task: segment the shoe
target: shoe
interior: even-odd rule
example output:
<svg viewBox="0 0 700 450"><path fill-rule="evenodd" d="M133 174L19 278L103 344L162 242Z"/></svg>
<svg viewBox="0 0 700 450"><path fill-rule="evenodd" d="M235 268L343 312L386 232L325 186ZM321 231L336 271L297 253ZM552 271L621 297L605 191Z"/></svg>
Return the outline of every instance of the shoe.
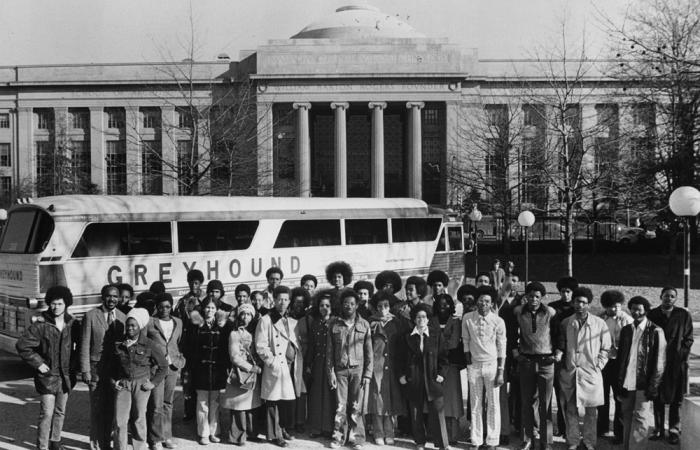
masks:
<svg viewBox="0 0 700 450"><path fill-rule="evenodd" d="M289 444L283 439L275 439L277 440L273 440L271 443L277 446L284 448L288 446Z"/></svg>
<svg viewBox="0 0 700 450"><path fill-rule="evenodd" d="M385 445L385 440L382 438L376 438L375 437L374 442L376 445L381 446Z"/></svg>
<svg viewBox="0 0 700 450"><path fill-rule="evenodd" d="M680 444L679 443L680 441L679 434L675 432L669 432L668 440L669 444L674 445Z"/></svg>
<svg viewBox="0 0 700 450"><path fill-rule="evenodd" d="M211 442L210 441L208 437L201 437L198 441L199 444L202 445L207 445Z"/></svg>
<svg viewBox="0 0 700 450"><path fill-rule="evenodd" d="M282 429L282 436L284 440L294 440L294 436L290 434L285 430L287 429Z"/></svg>
<svg viewBox="0 0 700 450"><path fill-rule="evenodd" d="M664 438L664 434L663 430L661 431L654 431L654 432L649 438L649 440L654 441L662 440Z"/></svg>
<svg viewBox="0 0 700 450"><path fill-rule="evenodd" d="M425 446L423 445L416 445L416 450L425 450Z"/></svg>
<svg viewBox="0 0 700 450"><path fill-rule="evenodd" d="M163 447L161 443L156 443L148 446L149 450L163 450Z"/></svg>
<svg viewBox="0 0 700 450"><path fill-rule="evenodd" d="M385 438L385 444L388 445L395 445L395 439L393 438Z"/></svg>
<svg viewBox="0 0 700 450"><path fill-rule="evenodd" d="M363 445L359 443L356 443L351 446L352 450L361 450L363 449Z"/></svg>
<svg viewBox="0 0 700 450"><path fill-rule="evenodd" d="M177 448L177 446L174 442L173 440L169 439L162 443L163 448L172 450L173 449Z"/></svg>
<svg viewBox="0 0 700 450"><path fill-rule="evenodd" d="M209 438L212 443L220 443L221 441L221 439L213 435L212 434Z"/></svg>
<svg viewBox="0 0 700 450"><path fill-rule="evenodd" d="M340 442L336 440L332 440L330 444L329 443L329 447L333 449L337 449L341 447L341 443Z"/></svg>
<svg viewBox="0 0 700 450"><path fill-rule="evenodd" d="M532 450L533 446L533 445L532 441L525 441L520 445L519 450Z"/></svg>
<svg viewBox="0 0 700 450"><path fill-rule="evenodd" d="M50 441L49 448L51 450L65 450L65 448L63 444L59 441Z"/></svg>
<svg viewBox="0 0 700 450"><path fill-rule="evenodd" d="M569 445L567 448L567 450L577 450L579 447L579 445Z"/></svg>
<svg viewBox="0 0 700 450"><path fill-rule="evenodd" d="M505 435L501 435L499 439L499 446L507 446L510 444L510 440L509 436Z"/></svg>

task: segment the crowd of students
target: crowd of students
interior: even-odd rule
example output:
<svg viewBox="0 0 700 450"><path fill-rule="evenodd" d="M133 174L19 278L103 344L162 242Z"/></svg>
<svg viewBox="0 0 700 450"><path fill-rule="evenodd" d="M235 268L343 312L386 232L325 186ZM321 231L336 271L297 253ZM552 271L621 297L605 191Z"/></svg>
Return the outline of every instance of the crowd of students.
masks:
<svg viewBox="0 0 700 450"><path fill-rule="evenodd" d="M283 271L274 266L267 271L268 288L254 292L245 284L237 285L234 298L226 298L222 282L210 279L203 293L204 274L192 269L186 277L191 291L176 302L160 282L136 297L130 285L104 285L101 306L89 311L79 323L67 313L73 294L64 286L54 286L45 295L47 310L34 320L16 344L20 356L36 370L35 385L41 399L37 441L38 449L59 449L67 398L79 376L90 389L90 448L95 449L126 449L130 434L133 448L176 449L172 433L173 407L177 382L183 383L184 421L194 421L199 445L226 441L237 446L262 439L284 448L300 433L328 440L331 449L346 445L359 450L369 437L377 445L394 445L397 434L412 436L418 450L430 439L440 450L465 440L469 448L507 446L512 436L519 436L519 449L550 448L553 421L570 448L595 449L597 438L610 432L610 402L614 403L613 444L639 449L650 440L668 439L671 444L680 442L680 403L686 391L689 352L693 342L691 315L676 305L676 288L662 288L659 306L653 308L648 299L636 295L627 301L619 290L607 290L599 298L604 310L599 316L590 312L594 294L569 276L557 281L558 299L547 304L548 290L538 281L529 282L521 295L519 278L510 265L504 272L495 261L493 270L477 276L475 285L460 285L455 300L447 293L449 274L436 270L425 279L412 275L403 282L395 271L383 271L372 281L353 281L352 267L342 261L328 264L325 275L331 288L319 289L315 276L306 274L295 288L283 285ZM558 417L551 418L553 392L557 402ZM669 405L668 432L665 436L665 408ZM461 431L466 420L470 432Z"/></svg>

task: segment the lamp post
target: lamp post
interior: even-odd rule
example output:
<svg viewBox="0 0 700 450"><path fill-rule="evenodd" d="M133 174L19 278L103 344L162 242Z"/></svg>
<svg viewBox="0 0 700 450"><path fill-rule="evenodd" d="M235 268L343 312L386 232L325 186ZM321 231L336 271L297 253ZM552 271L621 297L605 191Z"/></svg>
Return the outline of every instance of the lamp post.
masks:
<svg viewBox="0 0 700 450"><path fill-rule="evenodd" d="M525 210L521 212L518 217L518 222L520 226L525 228L525 285L527 285L529 281L529 229L535 222L535 218L534 214L530 211Z"/></svg>
<svg viewBox="0 0 700 450"><path fill-rule="evenodd" d="M477 224L482 218L482 213L478 210L476 205L474 205L472 210L468 216L470 220L474 225L474 244L475 266L475 284L478 274L478 233ZM466 272L465 277L466 279Z"/></svg>
<svg viewBox="0 0 700 450"><path fill-rule="evenodd" d="M696 216L700 213L700 191L693 187L689 186L683 186L674 190L669 199L669 205L671 210L675 215L683 218L684 245L683 250L684 267L683 274L684 300L684 307L688 309L689 303L690 275L690 218Z"/></svg>

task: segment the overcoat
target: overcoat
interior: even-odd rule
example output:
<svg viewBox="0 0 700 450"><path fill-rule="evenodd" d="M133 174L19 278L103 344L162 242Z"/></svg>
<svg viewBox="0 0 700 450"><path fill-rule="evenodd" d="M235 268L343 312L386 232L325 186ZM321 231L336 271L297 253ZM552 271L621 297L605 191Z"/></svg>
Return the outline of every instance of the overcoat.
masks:
<svg viewBox="0 0 700 450"><path fill-rule="evenodd" d="M691 316L687 310L675 306L668 318L660 306L651 310L648 315L648 319L664 330L666 341L666 366L659 389L659 399L665 403L680 402L687 390L688 366L688 358L694 341L693 334L693 325Z"/></svg>
<svg viewBox="0 0 700 450"><path fill-rule="evenodd" d="M40 395L49 394L57 394L61 392L70 392L75 382L76 368L74 362L76 334L74 327L75 323L71 315L65 314L65 324L62 331L56 327L53 315L46 311L42 313L43 321L38 321L30 325L27 330L16 342L16 348L20 357L36 371L34 378L35 388ZM46 364L50 370L46 374L42 374L37 370L42 364Z"/></svg>
<svg viewBox="0 0 700 450"><path fill-rule="evenodd" d="M284 320L276 310L272 309L269 313L261 318L257 326L254 340L257 353L264 363L261 386L261 398L268 401L289 400L294 400L306 391L303 379L303 361L302 350L299 343L298 337L295 332L297 321L291 317L287 317L288 327L284 326ZM286 353L289 344L295 349L295 359L292 368L288 363Z"/></svg>
<svg viewBox="0 0 700 450"><path fill-rule="evenodd" d="M187 333L185 349L185 356L192 372L192 381L195 389L211 391L224 389L226 385L227 370L230 366L228 354L228 336L231 330L229 326L220 327L214 320L210 326L206 321L199 325L191 323Z"/></svg>
<svg viewBox="0 0 700 450"><path fill-rule="evenodd" d="M434 329L429 329L429 336L424 338L423 350L420 349L420 337L416 334L409 333L405 335L401 349L399 377L404 375L407 381L406 392L409 399L415 402L421 402L425 399L431 401L444 396L442 383L437 382L437 375L444 377L449 363L447 349L442 334Z"/></svg>
<svg viewBox="0 0 700 450"><path fill-rule="evenodd" d="M249 373L253 370L254 365L257 365L253 353L253 335L244 327L242 326L230 333L228 341L228 350L232 368L238 372ZM233 384L228 384L221 403L223 408L239 411L245 411L253 409L261 405L260 392L260 377L257 375L253 389L244 389L241 385L239 380Z"/></svg>
<svg viewBox="0 0 700 450"><path fill-rule="evenodd" d="M385 322L376 317L372 317L370 323L373 351L373 371L369 387L369 394L368 413L383 415L402 415L406 413L405 406L400 386L396 360L399 353L399 347L403 344L405 335L408 331L408 325L401 317L392 317L389 321Z"/></svg>
<svg viewBox="0 0 700 450"><path fill-rule="evenodd" d="M308 403L313 406L308 410L308 419L311 432L331 432L333 428L333 423L336 407L336 401L335 392L330 387L326 361L327 353L328 336L333 319L332 316L325 320L315 317L310 321L308 347L304 357L304 363L309 369Z"/></svg>
<svg viewBox="0 0 700 450"><path fill-rule="evenodd" d="M611 340L607 324L601 319L589 313L586 321L582 327L576 315L568 316L561 324L561 332L565 342L564 354L560 371L560 384L565 401L570 401L575 393L577 407L596 407L604 404L604 396L602 370L606 365L611 344Z"/></svg>

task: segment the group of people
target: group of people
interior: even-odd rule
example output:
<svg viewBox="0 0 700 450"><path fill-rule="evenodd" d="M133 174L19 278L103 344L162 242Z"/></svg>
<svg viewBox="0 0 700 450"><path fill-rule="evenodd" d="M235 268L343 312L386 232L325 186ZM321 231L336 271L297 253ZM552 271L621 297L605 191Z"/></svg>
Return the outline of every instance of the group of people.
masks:
<svg viewBox="0 0 700 450"><path fill-rule="evenodd" d="M176 384L182 381L185 419L195 421L199 445L226 441L239 446L264 436L268 442L286 448L298 433L329 439L331 449L345 445L360 450L370 434L376 445L393 445L398 434L412 436L419 450L430 440L442 450L467 437L469 448L507 446L512 433L520 434L522 450L551 447L553 421L570 448L595 448L597 437L608 434L610 405L614 404L613 443L637 449L650 440L664 439L677 444L680 437L680 403L686 391L689 352L693 342L691 315L675 305L677 292L672 286L661 289L660 306L653 308L647 298L636 296L627 301L617 289L603 292L599 299L604 311L597 316L590 312L594 294L569 276L557 281L558 299L548 304L545 285L532 280L521 294L519 278L511 266L504 272L496 260L493 269L476 277L476 285L461 285L454 300L446 291L451 278L442 271L432 271L426 279L413 275L404 280L394 271L383 271L372 281L353 281L352 267L341 261L328 264L325 275L331 288L319 289L316 277L306 274L296 288L284 286L282 269L274 266L267 271L268 288L254 292L245 283L235 287L234 298L226 297L222 282L210 279L203 292L204 275L196 269L187 274L189 293L176 302L160 282L136 297L130 285L104 285L101 306L87 312L80 323L67 313L73 299L69 288L54 285L45 294L47 308L16 343L20 356L36 370L35 385L41 399L37 443L39 449L61 449L61 432L68 396L79 375L90 391L90 445L92 449L126 449L130 433L133 448L173 449L172 420ZM552 394L556 397L557 417L552 417ZM470 423L468 437L461 431L466 421ZM664 411L669 406L667 437Z"/></svg>

